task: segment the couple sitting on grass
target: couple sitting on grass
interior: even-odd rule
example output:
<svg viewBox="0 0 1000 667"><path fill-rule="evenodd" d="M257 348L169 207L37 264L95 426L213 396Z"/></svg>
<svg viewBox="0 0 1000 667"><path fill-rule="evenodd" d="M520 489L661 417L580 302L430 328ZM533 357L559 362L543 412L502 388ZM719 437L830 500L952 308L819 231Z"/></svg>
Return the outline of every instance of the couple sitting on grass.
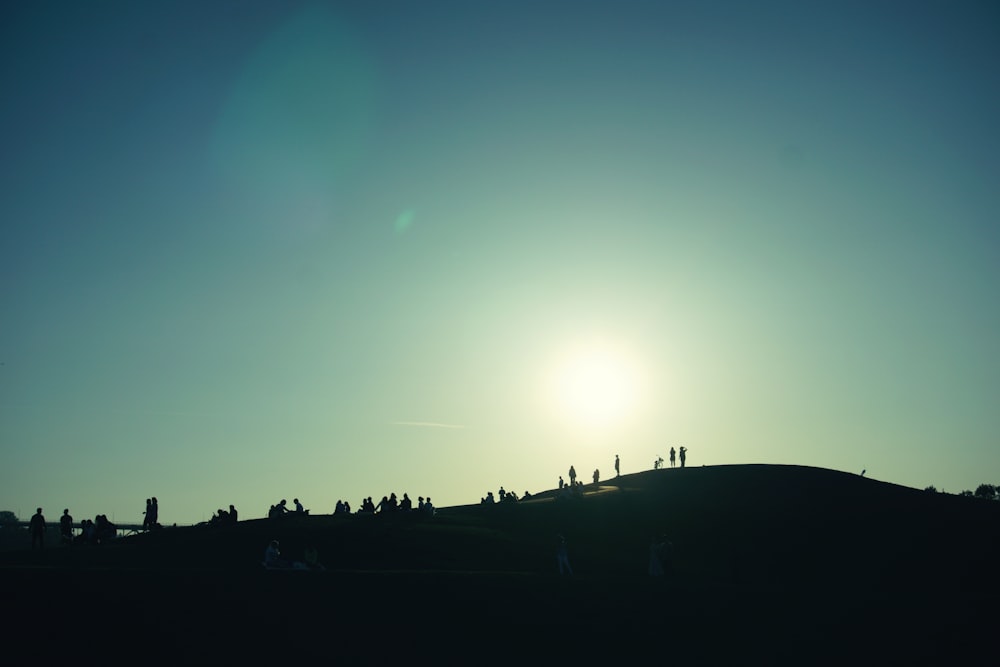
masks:
<svg viewBox="0 0 1000 667"><path fill-rule="evenodd" d="M273 539L269 544L265 551L263 563L264 569L283 569L302 570L321 571L326 569L318 560L318 552L312 544L307 545L304 551L304 561L292 561L282 558L279 549L279 542Z"/></svg>

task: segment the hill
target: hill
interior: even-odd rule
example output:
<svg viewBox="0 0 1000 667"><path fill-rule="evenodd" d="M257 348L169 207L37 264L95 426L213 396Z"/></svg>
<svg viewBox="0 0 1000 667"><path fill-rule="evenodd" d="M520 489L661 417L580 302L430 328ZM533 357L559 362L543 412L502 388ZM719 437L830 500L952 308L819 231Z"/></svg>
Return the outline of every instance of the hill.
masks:
<svg viewBox="0 0 1000 667"><path fill-rule="evenodd" d="M470 621L587 627L615 623L659 627L668 622L691 638L722 629L749 640L764 617L819 641L833 624L865 634L876 628L882 637L919 628L946 643L954 634L977 633L980 624L996 618L995 601L1000 585L995 559L1000 543L1000 503L925 492L830 470L795 466L747 465L647 471L588 486L581 498L558 498L550 491L515 504L442 508L433 518L418 514L382 516L315 516L244 521L234 526L174 528L127 538L102 547L51 548L42 555L23 551L0 554L0 565L17 604L30 606L38 589L96 601L110 594L113 603L100 608L127 626L131 618L115 609L144 609L172 628L182 621L173 610L186 609L182 625L256 623L263 608L303 609L305 626L365 623L386 613L426 615L436 624ZM260 563L266 544L279 539L284 556L297 560L308 543L317 546L326 572L264 571ZM665 535L673 545L669 576L652 580L647 572L651 536ZM574 577L556 576L556 534L566 536Z"/></svg>

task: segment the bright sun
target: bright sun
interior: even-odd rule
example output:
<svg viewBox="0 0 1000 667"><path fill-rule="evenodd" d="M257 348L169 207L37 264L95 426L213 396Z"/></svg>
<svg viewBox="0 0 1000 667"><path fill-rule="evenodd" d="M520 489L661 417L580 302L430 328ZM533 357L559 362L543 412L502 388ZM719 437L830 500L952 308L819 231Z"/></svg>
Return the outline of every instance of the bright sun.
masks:
<svg viewBox="0 0 1000 667"><path fill-rule="evenodd" d="M640 375L637 366L621 346L602 340L579 343L567 349L556 365L549 384L549 393L562 417L575 426L592 432L605 431L622 424L636 410L640 391Z"/></svg>

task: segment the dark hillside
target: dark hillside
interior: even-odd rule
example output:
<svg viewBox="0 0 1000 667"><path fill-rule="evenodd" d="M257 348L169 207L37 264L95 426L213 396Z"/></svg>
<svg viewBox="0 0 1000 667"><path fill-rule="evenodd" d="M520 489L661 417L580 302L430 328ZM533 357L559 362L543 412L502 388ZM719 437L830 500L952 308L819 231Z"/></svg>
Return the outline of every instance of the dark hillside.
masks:
<svg viewBox="0 0 1000 667"><path fill-rule="evenodd" d="M316 516L244 521L235 526L175 528L127 538L101 547L51 548L43 554L20 551L0 554L0 568L14 607L37 609L41 600L78 596L114 622L130 627L151 613L160 625L180 630L197 626L256 627L265 609L300 609L310 632L323 633L330 623L355 624L384 615L387 609L422 610L433 625L478 622L602 627L610 622L641 627L671 625L675 631L708 641L718 629L752 642L778 622L788 645L761 647L776 650L828 641L832 633L851 632L854 638L877 641L909 637L903 655L917 657L942 646L979 641L997 618L995 600L1000 588L995 558L1000 544L1000 503L920 491L826 469L791 466L748 465L650 471L587 487L582 498L558 498L550 491L518 504L443 508L436 515ZM270 539L279 539L284 556L297 560L308 543L317 545L327 572L263 571L260 560ZM664 533L674 546L671 572L661 580L647 576L650 537ZM574 577L556 576L556 533L566 536ZM80 620L75 607L46 608L47 617L71 624ZM741 654L720 644L723 656Z"/></svg>
<svg viewBox="0 0 1000 667"><path fill-rule="evenodd" d="M963 590L995 589L998 579L990 557L997 553L1000 518L1000 503L926 492L823 469L793 466L745 465L649 471L586 487L583 498L559 498L552 491L513 505L444 507L433 519L418 514L383 516L316 516L253 520L222 528L196 527L169 529L119 540L116 544L95 548L51 549L42 556L22 551L0 555L0 564L85 568L90 567L257 570L267 542L278 538L285 556L299 560L306 543L315 543L328 570L417 570L543 573L554 571L555 534L565 535L577 574L639 576L646 574L650 537L664 533L673 544L676 572L687 580L789 586L819 579L829 584L894 588L914 584Z"/></svg>

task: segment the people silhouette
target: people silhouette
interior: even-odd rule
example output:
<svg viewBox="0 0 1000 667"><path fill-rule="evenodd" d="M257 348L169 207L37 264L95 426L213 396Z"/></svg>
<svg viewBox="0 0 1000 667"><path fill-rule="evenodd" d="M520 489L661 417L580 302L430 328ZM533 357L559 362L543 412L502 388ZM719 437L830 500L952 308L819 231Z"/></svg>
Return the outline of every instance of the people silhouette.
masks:
<svg viewBox="0 0 1000 667"><path fill-rule="evenodd" d="M280 557L279 542L276 540L272 540L267 547L265 551L263 564L266 569L282 569L290 567L290 563Z"/></svg>
<svg viewBox="0 0 1000 667"><path fill-rule="evenodd" d="M599 483L599 469L595 469L593 473L593 482L595 485Z"/></svg>
<svg viewBox="0 0 1000 667"><path fill-rule="evenodd" d="M558 487L561 490L565 485L565 483L562 477L563 476L559 476Z"/></svg>
<svg viewBox="0 0 1000 667"><path fill-rule="evenodd" d="M676 451L674 447L670 448L669 456L670 466L671 468L675 467L676 461Z"/></svg>
<svg viewBox="0 0 1000 667"><path fill-rule="evenodd" d="M571 465L570 469L568 474L570 479L570 487L575 486L576 482L576 473L575 468Z"/></svg>
<svg viewBox="0 0 1000 667"><path fill-rule="evenodd" d="M663 544L655 535L650 540L648 574L651 576L662 576L664 574L660 555Z"/></svg>
<svg viewBox="0 0 1000 667"><path fill-rule="evenodd" d="M680 468L684 468L686 464L686 457L687 447L681 446L679 451L680 461Z"/></svg>
<svg viewBox="0 0 1000 667"><path fill-rule="evenodd" d="M649 559L649 576L663 576L671 569L670 558L672 548L672 544L666 539L665 535L651 537Z"/></svg>
<svg viewBox="0 0 1000 667"><path fill-rule="evenodd" d="M230 504L229 509L230 522L235 524L238 520L238 513L234 505Z"/></svg>
<svg viewBox="0 0 1000 667"><path fill-rule="evenodd" d="M31 547L33 551L36 547L37 543L39 550L44 550L44 539L47 526L45 519L42 513L42 508L38 507L35 514L31 518L29 522L29 530L31 534Z"/></svg>
<svg viewBox="0 0 1000 667"><path fill-rule="evenodd" d="M306 546L304 553L304 562L307 569L317 571L324 571L326 568L320 563L317 549L312 543Z"/></svg>
<svg viewBox="0 0 1000 667"><path fill-rule="evenodd" d="M560 534L556 536L557 540L557 547L556 552L557 560L557 564L559 575L567 574L572 575L573 573L568 558L568 548L564 536Z"/></svg>
<svg viewBox="0 0 1000 667"><path fill-rule="evenodd" d="M616 454L615 459L614 466L616 474L616 478L620 476L620 464L619 455Z"/></svg>
<svg viewBox="0 0 1000 667"><path fill-rule="evenodd" d="M148 529L153 529L158 527L158 501L156 497L152 497L149 510L147 513L147 517L149 521Z"/></svg>
<svg viewBox="0 0 1000 667"><path fill-rule="evenodd" d="M65 544L71 544L73 540L73 519L69 512L68 507L64 512L60 519L60 525L61 541Z"/></svg>

